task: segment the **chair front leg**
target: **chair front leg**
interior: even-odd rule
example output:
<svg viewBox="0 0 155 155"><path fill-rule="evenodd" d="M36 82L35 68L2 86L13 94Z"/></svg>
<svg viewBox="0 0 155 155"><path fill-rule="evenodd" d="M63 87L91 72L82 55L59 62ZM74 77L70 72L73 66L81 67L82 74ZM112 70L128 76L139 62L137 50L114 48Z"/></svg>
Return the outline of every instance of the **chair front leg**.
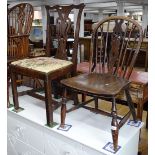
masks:
<svg viewBox="0 0 155 155"><path fill-rule="evenodd" d="M16 76L14 72L11 71L11 79L12 89L13 99L15 110L16 111L20 110L19 109L18 95L17 88Z"/></svg>
<svg viewBox="0 0 155 155"><path fill-rule="evenodd" d="M115 98L113 98L112 103L112 115L111 130L112 136L114 149L116 152L118 145L118 139L119 129L117 119L117 112Z"/></svg>
<svg viewBox="0 0 155 155"><path fill-rule="evenodd" d="M127 101L129 107L134 121L136 122L137 120L135 108L133 103L132 100L130 93L128 89L129 88L125 89L125 93Z"/></svg>
<svg viewBox="0 0 155 155"><path fill-rule="evenodd" d="M52 103L51 88L52 90L51 85L51 80L47 79L49 78L47 76L46 79L44 81L45 93L45 97L46 111L47 124L50 128L52 126L53 122L53 109L54 105Z"/></svg>
<svg viewBox="0 0 155 155"><path fill-rule="evenodd" d="M64 89L62 101L61 110L61 122L60 127L63 128L64 128L66 115L66 101L67 91L65 87Z"/></svg>

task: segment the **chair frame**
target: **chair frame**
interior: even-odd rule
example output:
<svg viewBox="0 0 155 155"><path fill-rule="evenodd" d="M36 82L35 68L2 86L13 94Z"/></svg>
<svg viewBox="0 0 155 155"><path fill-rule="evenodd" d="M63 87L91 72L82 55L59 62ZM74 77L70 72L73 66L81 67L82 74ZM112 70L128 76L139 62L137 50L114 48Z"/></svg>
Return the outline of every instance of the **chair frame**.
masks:
<svg viewBox="0 0 155 155"><path fill-rule="evenodd" d="M128 81L132 72L138 53L139 52L142 40L142 28L138 23L133 20L126 17L120 16L112 16L105 19L101 20L93 30L91 46L91 50L89 74L85 74L81 75L61 81L61 82L64 87L63 103L61 109L61 123L60 127L64 128L65 122L66 112L70 112L81 107L85 108L98 113L109 116L112 116L112 120L111 124L112 128L111 131L113 140L114 150L117 151L118 141L118 136L119 130L125 123L128 119L131 113L135 122L137 121L135 109L130 94L129 90L129 86L130 82ZM117 93L110 92L109 94L101 94L96 91L96 92L89 91L88 88L82 88L81 83L75 82L80 80L80 78L83 80L88 77L89 78L92 74L96 75L96 80L98 75L102 75L106 78L107 75L110 75L110 82L112 78L117 78L123 82L124 79L125 85L122 85L121 90L124 90L127 99L127 103L130 111L126 114L123 118L117 115L116 100ZM109 57L105 54L101 62L101 57L98 58L98 43L99 45L98 36L98 30L101 26L101 46L99 51L100 56L102 55L101 51L104 51L104 47L105 47L105 51L108 51L108 42L107 44L108 36L108 32L106 32L106 40L106 44L104 45L102 43L104 39L102 23L108 22L114 20L116 24L113 29L114 33L111 44L111 51ZM90 96L95 97L89 101L85 101L80 104L76 105L70 109L66 108L67 89L71 90L77 93L81 93ZM98 109L98 98L112 101L112 106L111 113L106 112ZM131 34L135 27L139 29L138 40L135 39L135 43L138 42L131 48L128 47L128 41L130 40ZM120 32L122 32L121 24L122 24L124 20L128 22L127 27L124 33L123 37L122 42L120 42L121 38L119 35ZM128 35L128 38L125 38L129 22L131 22L133 25ZM95 100L95 108L84 106L89 103L89 102ZM127 54L127 50L130 50L130 52L134 52L134 54L129 55L127 61L125 58L125 54ZM120 119L120 122L118 123L117 119ZM109 24L107 28L109 31ZM90 80L93 82L93 79ZM129 67L126 66L129 65ZM125 51L124 49L125 46ZM98 70L97 68L98 65Z"/></svg>
<svg viewBox="0 0 155 155"><path fill-rule="evenodd" d="M52 89L51 82L56 79L66 76L66 75L74 70L75 70L76 62L75 63L75 64L68 65L68 66L55 71L52 71L47 73L39 71L18 66L19 65L16 65L10 64L11 70L12 88L13 98L15 110L17 112L21 110L20 106L19 108L18 96L16 80L16 75L21 75L31 77L35 79L38 79L43 80L45 93L45 97L40 95L36 94L36 90L31 90L26 92L26 94L30 95L41 100L45 101L46 110L47 126L52 127L56 124L54 123L53 118L53 111L58 108L61 104L61 102L59 102L59 103L54 100L53 100L51 95ZM83 3L78 5L62 6L57 5L52 7L48 6L46 6L48 20L46 21L48 22L47 27L47 50L48 52L49 41L50 39L48 34L50 30L49 23L49 10L52 9L56 9L60 14L65 13L64 10L67 11L67 15L69 15L68 12L69 12L74 8L79 10L79 14L78 18L81 18L81 16L83 9L85 5ZM76 45L75 46L74 48L76 51L74 51L76 57L77 48L76 46L78 45L76 42L78 42L80 25L80 19L78 19L77 22L76 36L77 38L75 40ZM63 39L63 35L60 34L60 43ZM60 48L65 48L65 46L57 46ZM64 22L64 18L60 19Z"/></svg>

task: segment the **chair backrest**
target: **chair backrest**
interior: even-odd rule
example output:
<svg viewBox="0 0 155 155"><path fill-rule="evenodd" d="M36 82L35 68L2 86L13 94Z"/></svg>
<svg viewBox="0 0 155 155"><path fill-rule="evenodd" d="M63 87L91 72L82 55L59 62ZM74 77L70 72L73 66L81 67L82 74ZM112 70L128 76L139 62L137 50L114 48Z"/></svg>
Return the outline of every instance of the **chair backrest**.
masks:
<svg viewBox="0 0 155 155"><path fill-rule="evenodd" d="M56 51L55 58L57 58L67 60L68 56L67 55L67 49L69 38L73 38L71 39L73 42L73 51L71 60L76 67L77 62L77 58L78 44L79 36L80 24L81 16L83 9L85 5L82 3L83 4L76 5L72 5L64 6L56 5L52 7L48 6L46 6L47 14L47 34L46 39L47 37L46 43L46 47L47 55L50 56L51 56L51 51L53 47L53 49L55 48L50 45L52 44L56 44ZM76 24L74 24L75 27L73 28L73 24L69 16L69 14L74 13L73 11L77 11L77 19L73 18L76 22Z"/></svg>
<svg viewBox="0 0 155 155"><path fill-rule="evenodd" d="M7 21L8 19L8 45L7 56L12 59L18 59L23 58L28 56L29 52L29 38L30 32L32 25L33 18L34 14L33 7L31 4L25 3L21 3L19 4L18 4L9 9L8 10Z"/></svg>
<svg viewBox="0 0 155 155"><path fill-rule="evenodd" d="M141 26L135 21L126 17L120 16L113 16L103 19L103 20L96 24L96 26L93 30L91 46L90 66L89 71L91 72L106 73L110 73L123 78L129 79L141 45L143 35Z"/></svg>

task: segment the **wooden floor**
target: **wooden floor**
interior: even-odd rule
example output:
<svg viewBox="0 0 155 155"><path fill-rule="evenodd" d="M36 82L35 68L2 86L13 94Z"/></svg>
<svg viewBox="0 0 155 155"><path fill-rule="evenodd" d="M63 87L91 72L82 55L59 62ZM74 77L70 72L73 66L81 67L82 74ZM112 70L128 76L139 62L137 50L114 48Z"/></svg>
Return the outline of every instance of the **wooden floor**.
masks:
<svg viewBox="0 0 155 155"><path fill-rule="evenodd" d="M141 128L140 140L139 147L139 151L142 153L139 155L148 155L148 130L146 128L146 121L147 111L144 111L143 114L143 120L142 120L144 123L144 125L142 129ZM111 109L111 103L107 102L108 101L99 100L99 108L102 109L107 110L105 111L110 111ZM122 115L126 114L128 110L128 106L119 104L117 104L117 109L118 115ZM93 102L89 104L91 105L89 106L94 106L94 102Z"/></svg>

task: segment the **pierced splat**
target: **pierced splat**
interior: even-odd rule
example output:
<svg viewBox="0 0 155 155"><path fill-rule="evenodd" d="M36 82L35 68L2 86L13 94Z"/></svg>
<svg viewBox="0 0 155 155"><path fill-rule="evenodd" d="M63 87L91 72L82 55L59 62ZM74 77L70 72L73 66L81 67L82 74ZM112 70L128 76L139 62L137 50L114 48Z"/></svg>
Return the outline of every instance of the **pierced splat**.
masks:
<svg viewBox="0 0 155 155"><path fill-rule="evenodd" d="M77 62L77 57L78 43L79 37L80 21L82 12L85 5L83 4L79 4L81 5L77 5L61 6L57 5L52 7L48 6L46 6L47 16L47 42L46 40L47 55L50 56L51 50L51 43L53 38L57 40L58 47L55 55L56 58L67 60L68 59L66 49L67 51L67 41L70 36L70 34L69 33L73 31L71 20L69 17L69 15L72 11L77 10L78 13L76 25L75 23L74 27L74 31L75 29L73 36L72 36L74 41L73 44L73 48L72 61L76 66ZM51 34L52 30L52 26L54 26L55 25L50 25L50 20L51 12L57 14L57 16L55 24L56 28L56 32L54 38Z"/></svg>
<svg viewBox="0 0 155 155"><path fill-rule="evenodd" d="M123 26L124 20L120 19L122 20L115 20L115 26L113 30L114 33L118 34L122 34L123 30L122 28Z"/></svg>
<svg viewBox="0 0 155 155"><path fill-rule="evenodd" d="M59 58L63 59L67 59L66 45L67 43L68 33L71 29L71 19L69 17L69 13L71 12L72 8L69 9L65 12L64 8L60 7L57 8L59 9L57 9L59 17L56 20L56 36L58 39L58 46L61 47L57 49L56 57Z"/></svg>
<svg viewBox="0 0 155 155"><path fill-rule="evenodd" d="M111 72L113 72L113 67L114 69L115 65L118 61L119 56L120 42L120 37L119 37L115 35L113 35L111 41L112 39L111 44L111 50L109 54L109 59L108 68L109 72L113 73Z"/></svg>
<svg viewBox="0 0 155 155"><path fill-rule="evenodd" d="M28 34L30 33L30 29L28 25L26 24L30 24L32 22L33 18L33 7L32 7L27 3L22 3L18 5L17 5L9 10L8 11L8 25L12 26L13 29L14 27L14 34ZM11 33L10 31L9 34Z"/></svg>
<svg viewBox="0 0 155 155"><path fill-rule="evenodd" d="M16 5L8 10L8 17L7 15L8 21L8 45L7 56L11 58L13 61L13 59L24 58L28 56L29 54L29 38L30 32L32 25L33 18L34 14L32 5L31 5L27 3L21 3L17 5Z"/></svg>

